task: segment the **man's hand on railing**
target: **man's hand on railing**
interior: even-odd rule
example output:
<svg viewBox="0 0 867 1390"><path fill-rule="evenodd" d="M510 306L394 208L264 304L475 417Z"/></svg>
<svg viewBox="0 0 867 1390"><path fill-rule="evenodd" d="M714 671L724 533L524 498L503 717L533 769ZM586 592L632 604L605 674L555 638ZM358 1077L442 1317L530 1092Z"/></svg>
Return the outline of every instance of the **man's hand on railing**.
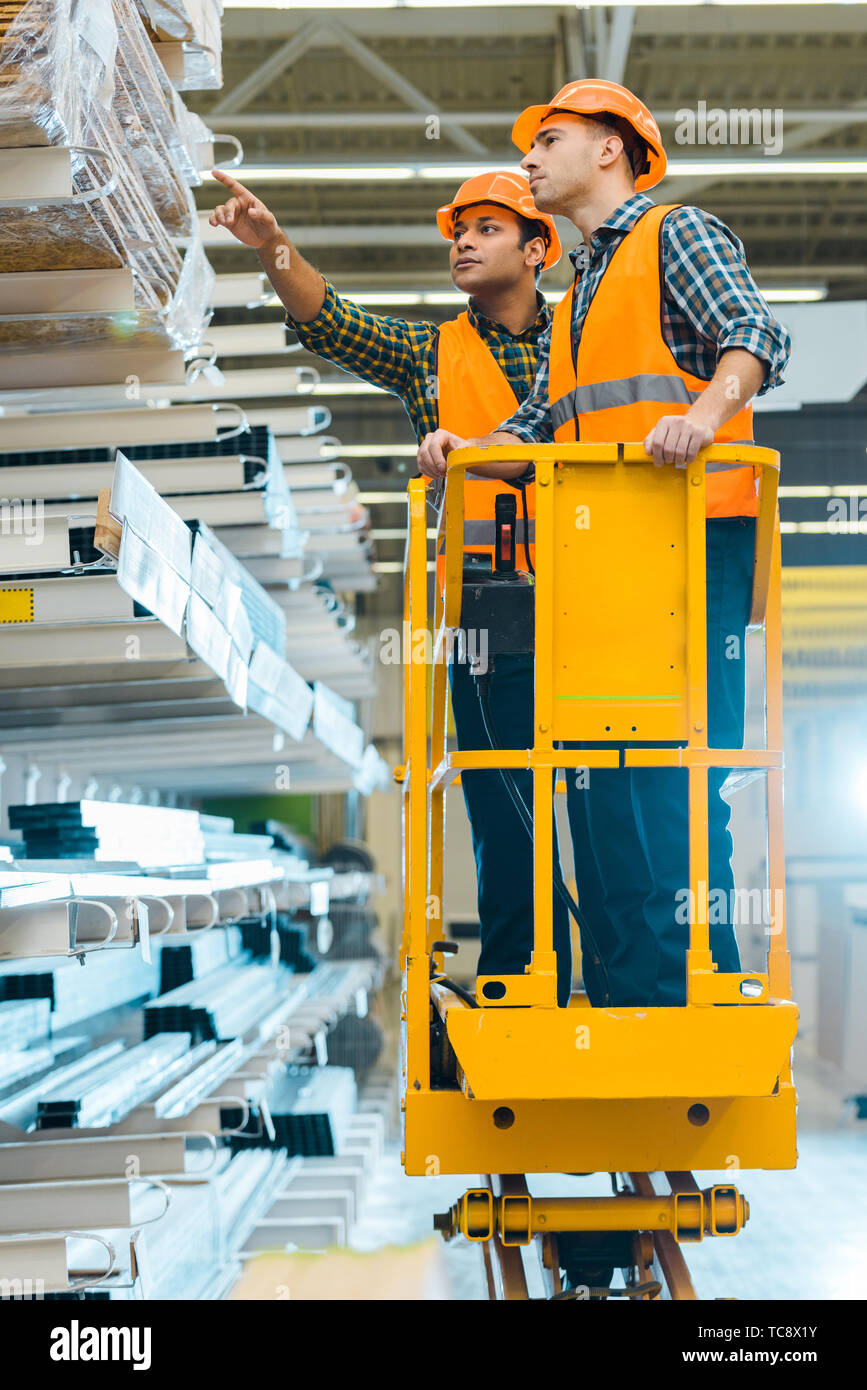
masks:
<svg viewBox="0 0 867 1390"><path fill-rule="evenodd" d="M418 450L417 461L420 472L425 476L436 478L444 476L447 468L447 455L454 450L469 446L477 441L463 438L445 429L441 428L426 435Z"/></svg>
<svg viewBox="0 0 867 1390"><path fill-rule="evenodd" d="M434 478L443 477L447 470L447 457L452 451L463 448L486 448L505 445L513 445L526 454L528 447L526 441L505 431L496 431L484 437L463 438L443 429L439 429L425 437L419 448L417 458L419 470L423 475ZM507 480L521 476L527 472L528 464L525 458L517 461L502 459L494 463L473 465L473 475Z"/></svg>
<svg viewBox="0 0 867 1390"><path fill-rule="evenodd" d="M713 443L714 431L710 427L691 419L688 414L663 416L649 433L644 442L645 451L653 457L655 464L674 463L681 466L694 461L701 449Z"/></svg>

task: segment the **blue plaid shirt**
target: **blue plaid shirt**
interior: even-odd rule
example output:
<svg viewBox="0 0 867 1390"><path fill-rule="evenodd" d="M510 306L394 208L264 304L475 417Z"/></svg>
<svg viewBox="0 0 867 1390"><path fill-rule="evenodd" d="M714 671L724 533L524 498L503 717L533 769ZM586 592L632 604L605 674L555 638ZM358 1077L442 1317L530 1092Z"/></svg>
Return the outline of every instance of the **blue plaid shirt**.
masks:
<svg viewBox="0 0 867 1390"><path fill-rule="evenodd" d="M787 330L776 320L756 285L747 266L742 243L719 219L697 208L686 205L665 217L661 238L663 281L663 335L680 369L709 381L723 352L742 347L767 365L766 377L758 395L781 383L792 344ZM591 236L589 248L579 247L569 254L576 271L572 326L573 346L577 349L590 303L604 273L624 236L654 202L642 193L628 198ZM533 389L514 415L498 427L528 442L553 443L548 384L551 331L550 326L539 341L539 362ZM589 264L581 268L589 249Z"/></svg>

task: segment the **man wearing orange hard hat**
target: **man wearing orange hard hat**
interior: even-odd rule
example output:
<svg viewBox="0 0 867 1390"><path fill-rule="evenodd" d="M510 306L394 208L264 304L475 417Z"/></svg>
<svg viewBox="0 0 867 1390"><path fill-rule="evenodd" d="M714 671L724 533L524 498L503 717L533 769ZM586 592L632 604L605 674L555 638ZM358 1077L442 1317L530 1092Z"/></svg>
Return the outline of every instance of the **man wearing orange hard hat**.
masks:
<svg viewBox="0 0 867 1390"><path fill-rule="evenodd" d="M211 225L227 227L241 242L256 249L268 277L287 310L287 322L308 349L401 398L419 440L442 426L457 433L487 433L522 403L535 382L540 337L550 328L550 312L536 285L540 272L556 263L562 251L553 218L536 208L526 179L511 171L494 171L469 178L436 214L437 225L449 248L453 284L470 296L466 311L442 324L375 315L340 295L298 251L263 202L224 171L212 171L231 196L210 214ZM477 865L481 950L479 969L484 974L521 973L532 950L532 845L514 806L503 796L498 772L475 771L461 777ZM520 481L468 478L465 495L465 552L483 563L494 554L496 498L506 492L518 499L515 549L530 570L533 563L533 488ZM496 732L504 746L521 749L533 739L533 655L498 656L487 687ZM473 749L489 746L474 684L466 663L450 665L453 710L459 747ZM571 984L571 942L566 911L559 901L554 908L560 1002L567 1003ZM515 778L529 801L529 773ZM442 583L442 556L436 562Z"/></svg>
<svg viewBox="0 0 867 1390"><path fill-rule="evenodd" d="M440 430L427 437L419 451L419 467L432 477L444 473L449 451L467 445L573 441L642 442L657 464L684 464L710 443L753 440L751 398L777 385L789 356L790 337L772 314L749 272L741 243L719 219L693 206L656 205L645 194L666 175L666 157L657 124L645 104L620 84L595 79L570 82L547 104L529 107L518 116L512 131L538 209L570 217L584 240L571 256L577 274L542 342L536 384L524 404L487 437L463 437ZM614 932L604 949L611 1002L623 1005L679 1005L685 1003L685 958L689 927L678 906L689 883L687 773L678 769L595 770L586 789L567 788L576 865L583 836L603 885L605 912ZM743 745L745 689L744 647L751 592L757 491L752 468L739 467L707 476L708 733L710 746L735 748ZM720 792L728 770L711 769L709 810L710 894L719 889L732 902L730 811ZM711 949L719 971L739 971L739 954L730 921L710 925ZM488 476L527 477L525 464L503 463L479 469Z"/></svg>

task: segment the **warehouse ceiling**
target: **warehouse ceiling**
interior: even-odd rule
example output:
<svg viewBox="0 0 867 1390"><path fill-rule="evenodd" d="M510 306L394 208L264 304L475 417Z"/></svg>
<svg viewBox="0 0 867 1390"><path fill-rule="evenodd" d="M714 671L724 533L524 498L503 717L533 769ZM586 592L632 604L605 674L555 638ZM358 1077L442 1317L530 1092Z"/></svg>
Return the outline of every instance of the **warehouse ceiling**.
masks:
<svg viewBox="0 0 867 1390"><path fill-rule="evenodd" d="M701 172L668 178L653 192L658 201L693 201L721 217L743 240L756 277L763 287L814 288L830 299L867 297L867 200L864 174L844 169L846 161L867 159L867 29L862 5L659 6L577 7L573 5L398 9L236 9L229 3L225 15L224 88L191 101L215 131L233 134L244 144L244 176L311 260L346 293L399 288L417 291L449 289L446 248L432 224L435 208L450 198L462 177L459 165L515 166L519 157L508 136L517 110L545 99L571 78L594 75L623 82L638 93L656 114L671 161L703 161ZM413 439L401 405L384 394L327 397L335 434L349 445L407 443ZM710 109L768 108L768 134L784 136L771 154L758 145L686 144L675 139L682 109L697 111L701 101ZM449 166L441 177L342 180L313 175L274 182L253 174L254 166L379 166L393 163ZM413 460L389 456L383 453L351 462L361 486L402 486ZM252 271L259 265L250 251L223 243L208 250L217 273ZM220 310L214 323L262 322L280 311L237 307ZM767 159L768 176L715 172L705 165ZM452 316L457 309L391 308L382 312L420 317ZM376 555L394 560L403 551L399 539L383 539ZM557 290L568 282L566 258L543 284ZM211 208L220 200L211 182L199 192L199 207ZM400 527L399 512L375 513L374 527ZM291 362L310 361L328 379L341 374L303 352ZM844 163L843 172L810 171L815 161ZM274 359L248 358L228 366L274 365ZM801 166L789 174L772 172L776 160Z"/></svg>

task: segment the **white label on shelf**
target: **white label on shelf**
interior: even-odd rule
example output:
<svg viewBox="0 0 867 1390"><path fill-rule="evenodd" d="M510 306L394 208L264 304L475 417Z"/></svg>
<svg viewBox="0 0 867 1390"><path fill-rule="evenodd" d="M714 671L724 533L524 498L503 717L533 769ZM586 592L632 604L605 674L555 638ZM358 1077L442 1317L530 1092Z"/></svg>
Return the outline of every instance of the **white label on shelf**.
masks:
<svg viewBox="0 0 867 1390"><path fill-rule="evenodd" d="M329 909L329 880L320 879L310 882L310 904L309 908L311 916L320 917L325 916Z"/></svg>
<svg viewBox="0 0 867 1390"><path fill-rule="evenodd" d="M354 767L361 765L364 749L364 733L352 718L352 705L318 680L314 685L313 729L320 741L340 758Z"/></svg>

